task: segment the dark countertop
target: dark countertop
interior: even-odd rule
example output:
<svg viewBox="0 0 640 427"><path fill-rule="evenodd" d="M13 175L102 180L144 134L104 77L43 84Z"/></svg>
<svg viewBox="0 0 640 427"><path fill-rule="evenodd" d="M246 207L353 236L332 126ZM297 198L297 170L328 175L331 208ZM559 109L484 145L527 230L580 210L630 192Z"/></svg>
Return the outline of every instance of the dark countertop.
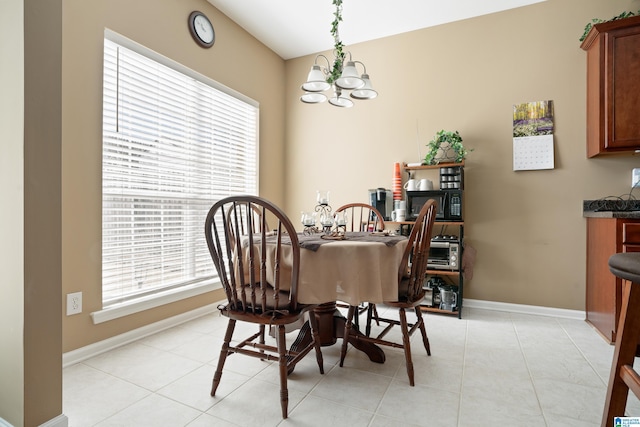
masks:
<svg viewBox="0 0 640 427"><path fill-rule="evenodd" d="M640 218L640 200L606 199L601 199L597 200L583 200L583 217L588 218L625 218L636 219Z"/></svg>

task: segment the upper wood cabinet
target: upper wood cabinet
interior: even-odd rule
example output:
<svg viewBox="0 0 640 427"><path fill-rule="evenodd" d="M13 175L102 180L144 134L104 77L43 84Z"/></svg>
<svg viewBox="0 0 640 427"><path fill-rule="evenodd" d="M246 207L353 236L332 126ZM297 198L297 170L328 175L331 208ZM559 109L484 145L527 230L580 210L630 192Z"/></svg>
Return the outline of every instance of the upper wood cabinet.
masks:
<svg viewBox="0 0 640 427"><path fill-rule="evenodd" d="M640 16L633 17L594 25L580 47L587 52L587 157L611 154L630 154L640 149Z"/></svg>

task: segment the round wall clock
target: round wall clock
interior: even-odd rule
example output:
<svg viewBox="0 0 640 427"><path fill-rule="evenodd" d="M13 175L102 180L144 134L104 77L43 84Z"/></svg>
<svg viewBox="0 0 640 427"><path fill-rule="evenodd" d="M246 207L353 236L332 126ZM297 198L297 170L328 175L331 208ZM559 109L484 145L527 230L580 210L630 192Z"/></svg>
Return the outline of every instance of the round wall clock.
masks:
<svg viewBox="0 0 640 427"><path fill-rule="evenodd" d="M195 41L203 48L210 48L215 43L215 32L211 21L202 12L194 11L189 15L188 22L190 32Z"/></svg>

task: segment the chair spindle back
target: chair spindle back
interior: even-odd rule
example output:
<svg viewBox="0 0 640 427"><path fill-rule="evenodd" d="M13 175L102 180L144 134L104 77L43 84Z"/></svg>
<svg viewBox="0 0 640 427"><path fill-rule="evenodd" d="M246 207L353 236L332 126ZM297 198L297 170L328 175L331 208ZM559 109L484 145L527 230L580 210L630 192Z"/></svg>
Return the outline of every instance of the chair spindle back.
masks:
<svg viewBox="0 0 640 427"><path fill-rule="evenodd" d="M409 237L409 241L400 266L399 275L399 282L406 279L408 274L408 300L412 300L421 293L427 267L432 231L435 220L437 205L434 200L429 200L423 206L414 224Z"/></svg>
<svg viewBox="0 0 640 427"><path fill-rule="evenodd" d="M385 226L384 219L381 213L373 206L363 203L352 203L341 206L334 213L345 211L348 219L347 226L347 231L377 231L384 230Z"/></svg>
<svg viewBox="0 0 640 427"><path fill-rule="evenodd" d="M283 211L269 201L256 196L230 196L215 203L208 213L205 223L205 236L210 253L228 301L230 310L256 314L277 315L278 310L297 310L297 291L299 267L299 244L294 227ZM284 256L290 256L286 263L292 267L283 275ZM274 228L270 232L268 224L272 224Z"/></svg>

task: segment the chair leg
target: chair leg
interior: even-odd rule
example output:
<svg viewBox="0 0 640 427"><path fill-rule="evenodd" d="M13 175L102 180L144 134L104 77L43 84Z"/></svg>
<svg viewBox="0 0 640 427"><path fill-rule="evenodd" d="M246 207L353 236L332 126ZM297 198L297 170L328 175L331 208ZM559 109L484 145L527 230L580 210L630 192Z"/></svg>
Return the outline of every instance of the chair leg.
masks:
<svg viewBox="0 0 640 427"><path fill-rule="evenodd" d="M360 307L358 306L356 306L356 311L353 320L353 325L354 325L356 329L360 330L359 327L359 321Z"/></svg>
<svg viewBox="0 0 640 427"><path fill-rule="evenodd" d="M429 340L426 332L426 328L423 316L420 307L415 307L415 311L417 318L418 323L419 321L419 328L421 332L423 343L427 353L429 356L431 355L430 348Z"/></svg>
<svg viewBox="0 0 640 427"><path fill-rule="evenodd" d="M366 336L370 336L371 328L371 323L372 319L375 319L376 321L377 326L381 326L380 325L377 309L376 304L370 303L369 303L367 311Z"/></svg>
<svg viewBox="0 0 640 427"><path fill-rule="evenodd" d="M282 418L285 419L288 417L288 400L287 377L287 366L285 330L285 325L278 325L277 338L277 344L279 356L279 365L280 387L281 408L282 412Z"/></svg>
<svg viewBox="0 0 640 427"><path fill-rule="evenodd" d="M402 334L403 344L408 375L409 379L410 386L414 386L414 369L412 361L411 354L410 337L408 331L408 324L405 309L400 307L399 311L400 323Z"/></svg>
<svg viewBox="0 0 640 427"><path fill-rule="evenodd" d="M376 304L373 304L373 317L376 321L377 326L381 326L380 325L377 309L377 308Z"/></svg>
<svg viewBox="0 0 640 427"><path fill-rule="evenodd" d="M265 343L265 333L266 329L265 325L259 325L259 332L260 334L259 343L264 345ZM260 352L263 353L265 352L261 348ZM265 359L260 359L263 360Z"/></svg>
<svg viewBox="0 0 640 427"><path fill-rule="evenodd" d="M366 322L365 335L369 337L371 332L371 323L373 311L375 306L371 304L370 303L367 309L367 315Z"/></svg>
<svg viewBox="0 0 640 427"><path fill-rule="evenodd" d="M640 303L640 284L633 284L627 281L623 281L623 289L621 313L618 326L618 331L608 386L601 426L613 427L613 418L624 416L629 388L621 377L621 369L626 365L633 366L640 333L640 316L636 313Z"/></svg>
<svg viewBox="0 0 640 427"><path fill-rule="evenodd" d="M358 307L350 305L348 310L347 317L345 322L345 326L341 351L340 367L343 367L343 363L346 356L351 329L354 313Z"/></svg>
<svg viewBox="0 0 640 427"><path fill-rule="evenodd" d="M318 321L313 311L309 311L309 323L311 327L312 337L313 337L316 356L317 361L321 374L324 374L323 361L323 357L321 349L320 338L318 333L319 329Z"/></svg>
<svg viewBox="0 0 640 427"><path fill-rule="evenodd" d="M229 353L229 346L235 327L236 321L230 318L229 320L223 344L220 353L220 355L217 366L212 383L212 388L210 394L212 396L214 396L221 379L224 364Z"/></svg>

